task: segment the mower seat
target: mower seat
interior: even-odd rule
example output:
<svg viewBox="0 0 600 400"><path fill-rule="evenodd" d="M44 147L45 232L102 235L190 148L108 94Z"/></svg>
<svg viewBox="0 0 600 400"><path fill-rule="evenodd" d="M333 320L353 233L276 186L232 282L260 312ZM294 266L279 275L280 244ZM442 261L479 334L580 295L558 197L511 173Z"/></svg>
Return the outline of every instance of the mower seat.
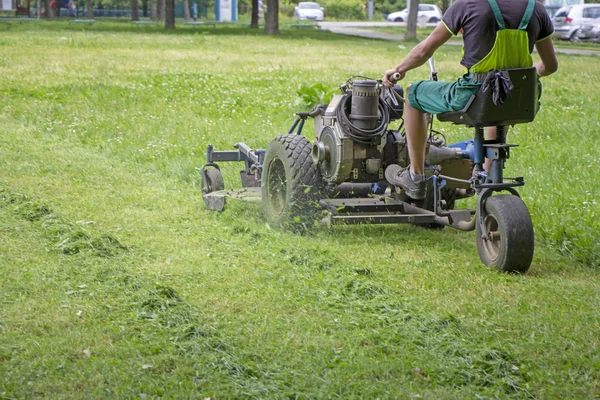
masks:
<svg viewBox="0 0 600 400"><path fill-rule="evenodd" d="M476 127L511 125L533 121L539 109L539 95L540 91L536 69L532 66L531 68L506 69L513 87L509 95L502 104L494 104L492 87L484 82L478 92L471 97L466 105L462 110L437 114L437 120ZM496 71L490 71L486 77L486 81L494 76Z"/></svg>

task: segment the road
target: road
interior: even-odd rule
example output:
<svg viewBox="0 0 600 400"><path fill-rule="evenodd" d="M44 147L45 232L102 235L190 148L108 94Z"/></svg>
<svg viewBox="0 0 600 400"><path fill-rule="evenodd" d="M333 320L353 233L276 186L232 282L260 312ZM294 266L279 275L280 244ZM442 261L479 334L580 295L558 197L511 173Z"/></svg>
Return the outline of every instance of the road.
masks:
<svg viewBox="0 0 600 400"><path fill-rule="evenodd" d="M399 41L403 40L404 35L399 33L397 34L386 32L382 32L374 30L370 30L367 28L394 27L405 27L407 23L387 22L332 22L324 21L318 23L320 29L329 31L333 33L352 36L383 40ZM575 49L571 48L561 48L555 47L556 53L573 55L592 56L600 56L600 50ZM461 46L463 42L453 41L448 41L445 45ZM437 24L427 24L426 27L435 27Z"/></svg>

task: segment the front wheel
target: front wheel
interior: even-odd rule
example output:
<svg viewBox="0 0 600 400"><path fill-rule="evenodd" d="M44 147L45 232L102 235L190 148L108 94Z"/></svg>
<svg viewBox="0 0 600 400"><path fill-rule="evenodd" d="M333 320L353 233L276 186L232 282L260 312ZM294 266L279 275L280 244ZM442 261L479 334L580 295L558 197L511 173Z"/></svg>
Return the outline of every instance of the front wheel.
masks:
<svg viewBox="0 0 600 400"><path fill-rule="evenodd" d="M224 189L224 182L222 174L220 170L215 168L209 168L211 169L206 169L202 175L202 188L203 194L206 194Z"/></svg>
<svg viewBox="0 0 600 400"><path fill-rule="evenodd" d="M262 198L263 208L268 220L277 226L298 229L304 229L312 226L320 209L317 202L321 196L324 184L311 156L312 146L305 137L295 134L280 135L269 143L263 164L262 181Z"/></svg>
<svg viewBox="0 0 600 400"><path fill-rule="evenodd" d="M516 273L525 273L529 268L532 261L534 249L534 232L530 214L525 204L518 196L510 195L497 195L487 199L485 203L485 216L483 222L487 234L484 238L478 212L476 226L476 234L477 246L480 258L485 265L494 267L503 272Z"/></svg>

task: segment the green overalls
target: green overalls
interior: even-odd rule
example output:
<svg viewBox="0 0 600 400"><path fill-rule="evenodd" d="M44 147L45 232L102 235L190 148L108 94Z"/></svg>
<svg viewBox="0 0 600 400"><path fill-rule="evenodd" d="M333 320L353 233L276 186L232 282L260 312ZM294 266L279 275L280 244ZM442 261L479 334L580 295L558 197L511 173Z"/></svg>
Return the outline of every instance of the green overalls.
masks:
<svg viewBox="0 0 600 400"><path fill-rule="evenodd" d="M531 67L533 63L529 50L529 38L526 30L534 10L535 0L528 0L528 4L518 29L507 29L499 8L495 0L488 0L491 7L499 28L497 32L493 48L484 58L467 70L465 75L454 82L440 82L428 80L420 81L411 84L408 95L410 105L422 112L436 114L463 109L472 95L478 91L481 85L483 75L488 72L497 69L520 68Z"/></svg>
<svg viewBox="0 0 600 400"><path fill-rule="evenodd" d="M499 28L496 34L496 38L492 50L481 60L470 68L468 72L475 73L485 73L497 69L524 68L533 66L533 62L529 50L529 41L528 34L526 30L534 10L535 0L529 0L528 4L519 26L518 29L506 29L503 17L495 0L488 0L491 7Z"/></svg>

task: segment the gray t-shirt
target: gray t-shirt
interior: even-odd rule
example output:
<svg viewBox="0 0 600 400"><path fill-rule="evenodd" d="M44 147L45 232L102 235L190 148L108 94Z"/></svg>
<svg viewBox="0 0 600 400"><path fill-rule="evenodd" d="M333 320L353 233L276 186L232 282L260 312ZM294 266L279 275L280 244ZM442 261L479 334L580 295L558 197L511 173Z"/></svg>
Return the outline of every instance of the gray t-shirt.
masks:
<svg viewBox="0 0 600 400"><path fill-rule="evenodd" d="M498 26L490 5L487 0L456 0L449 8L443 16L442 21L452 34L457 35L462 28L463 32L464 54L460 65L470 68L486 56L493 47ZM536 1L533 13L527 28L529 39L529 51L532 52L535 43L550 36L554 31L552 23L544 7L540 2ZM506 29L517 29L520 23L528 3L527 0L496 0L504 19Z"/></svg>

